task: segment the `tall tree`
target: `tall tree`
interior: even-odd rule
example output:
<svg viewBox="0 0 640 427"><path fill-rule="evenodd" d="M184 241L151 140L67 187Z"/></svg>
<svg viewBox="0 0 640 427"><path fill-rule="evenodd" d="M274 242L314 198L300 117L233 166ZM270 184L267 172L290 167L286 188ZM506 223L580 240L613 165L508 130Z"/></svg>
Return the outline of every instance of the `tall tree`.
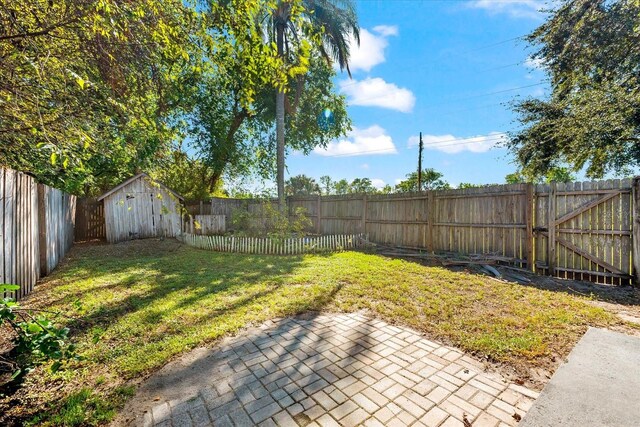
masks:
<svg viewBox="0 0 640 427"><path fill-rule="evenodd" d="M303 174L291 177L287 180L285 186L287 196L296 196L317 195L321 194L320 186L314 179Z"/></svg>
<svg viewBox="0 0 640 427"><path fill-rule="evenodd" d="M350 183L345 179L340 179L342 180L336 181L334 182L334 186L333 186L335 194L340 195L344 195L350 193L351 191Z"/></svg>
<svg viewBox="0 0 640 427"><path fill-rule="evenodd" d="M156 161L152 169L149 170L151 177L161 182L190 201L195 200L203 200L222 195L222 181L218 181L218 186L212 190L208 184L208 178L211 173L210 167L201 159L192 157L178 146L168 152L167 155Z"/></svg>
<svg viewBox="0 0 640 427"><path fill-rule="evenodd" d="M364 194L367 193L374 193L378 190L373 186L372 181L368 178L355 178L350 184L350 191L354 193Z"/></svg>
<svg viewBox="0 0 640 427"><path fill-rule="evenodd" d="M185 142L200 155L202 159L211 169L207 182L212 192L223 175L232 179L253 174L265 179L273 177L275 169L275 135L273 127L275 116L275 106L273 102L275 91L271 83L263 84L258 82L252 89L255 94L251 103L245 105L240 101L247 84L246 80L234 78L232 70L242 67L236 61L235 55L232 51L224 62L230 72L218 73L203 80L191 99L192 107L183 118L188 125ZM295 108L295 114L286 115L285 128L288 135L288 147L306 154L316 147L325 145L329 142L346 134L351 126L346 109L346 99L334 89L335 70L321 58L312 57L303 81L290 81L285 99L287 105ZM327 108L334 112L334 124L330 127L322 127L316 119L317 112Z"/></svg>
<svg viewBox="0 0 640 427"><path fill-rule="evenodd" d="M296 40L303 50L308 40L316 41L316 45L323 57L336 63L342 69L346 69L350 73L348 65L349 53L349 37L353 36L359 44L359 30L354 2L350 0L302 0L300 4L291 0L279 0L276 6L271 13L271 33L277 47L278 54L283 63L287 63L289 53L295 50L292 45ZM277 167L276 180L278 191L278 197L281 210L285 205L284 180L285 158L285 95L286 85L282 84L276 87L276 155ZM309 24L305 27L296 25L294 18L303 16L299 22Z"/></svg>
<svg viewBox="0 0 640 427"><path fill-rule="evenodd" d="M223 60L233 51L237 59L236 78L246 82L239 96L240 103L246 107L255 97L255 82L274 84L286 80L289 74L279 65L276 48L264 42L254 24L269 0L235 0L231 2L197 2L193 0L100 0L33 0L29 1L5 0L0 5L0 137L0 164L32 173L42 181L76 193L98 191L142 169L148 169L175 138L181 125L179 117L201 76L227 72Z"/></svg>
<svg viewBox="0 0 640 427"><path fill-rule="evenodd" d="M546 99L530 98L514 103L513 108L522 127L511 134L507 145L514 153L525 173L534 176L544 175L555 166L566 163L574 170L586 169L587 177L598 178L610 171L626 175L632 168L640 166L640 74L637 67L640 62L640 38L638 30L640 2L633 0L572 0L564 2L553 11L549 19L528 36L527 41L538 49L532 58L547 72L552 92Z"/></svg>
<svg viewBox="0 0 640 427"><path fill-rule="evenodd" d="M422 183L423 189L430 190L438 190L449 189L450 185L443 178L443 174L431 168L423 169L422 176ZM417 171L406 175L406 179L396 185L396 191L401 192L411 192L418 191L418 174Z"/></svg>
<svg viewBox="0 0 640 427"><path fill-rule="evenodd" d="M331 177L327 175L325 175L320 177L320 184L322 185L324 192L325 195L328 195L332 193L334 183Z"/></svg>

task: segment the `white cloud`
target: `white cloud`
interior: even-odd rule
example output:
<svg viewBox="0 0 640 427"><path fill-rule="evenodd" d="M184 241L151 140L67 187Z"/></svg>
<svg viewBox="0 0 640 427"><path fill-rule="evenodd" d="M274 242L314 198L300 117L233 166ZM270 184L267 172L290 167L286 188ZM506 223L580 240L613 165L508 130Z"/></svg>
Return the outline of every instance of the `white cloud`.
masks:
<svg viewBox="0 0 640 427"><path fill-rule="evenodd" d="M542 13L539 11L545 7L544 1L538 0L475 0L468 3L468 7L479 9L482 9L494 14L504 13L516 18L542 19Z"/></svg>
<svg viewBox="0 0 640 427"><path fill-rule="evenodd" d="M400 184L400 183L405 180L402 178L396 178L394 182L395 182L396 185Z"/></svg>
<svg viewBox="0 0 640 427"><path fill-rule="evenodd" d="M365 163L360 166L360 167L365 170L369 170L370 167L369 164Z"/></svg>
<svg viewBox="0 0 640 427"><path fill-rule="evenodd" d="M462 138L450 134L444 135L423 135L424 149L436 150L451 154L459 153L465 151L480 153L487 151L507 140L506 134L499 132L491 132L488 134ZM419 142L419 136L413 136L408 139L408 147L418 146Z"/></svg>
<svg viewBox="0 0 640 427"><path fill-rule="evenodd" d="M339 83L341 91L348 96L348 102L350 105L365 106L373 106L391 109L407 113L412 111L415 104L416 99L413 93L408 89L399 87L392 83L388 83L381 78L368 78L359 81L357 80L352 81L344 80Z"/></svg>
<svg viewBox="0 0 640 427"><path fill-rule="evenodd" d="M370 180L372 184L375 188L379 189L383 188L386 184L384 180L378 178L374 178Z"/></svg>
<svg viewBox="0 0 640 427"><path fill-rule="evenodd" d="M384 25L379 25L374 27L373 26L373 31L377 32L379 34L384 37L395 36L399 35L398 27L396 26Z"/></svg>
<svg viewBox="0 0 640 427"><path fill-rule="evenodd" d="M329 143L326 148L319 148L314 149L314 153L323 156L347 156L370 155L393 154L398 153L392 139L383 128L377 125L373 125L365 129L354 128L345 139Z"/></svg>
<svg viewBox="0 0 640 427"><path fill-rule="evenodd" d="M528 68L540 70L545 68L544 61L540 58L536 58L528 57L525 61L524 65Z"/></svg>
<svg viewBox="0 0 640 427"><path fill-rule="evenodd" d="M366 29L361 29L360 34L360 42L359 46L352 36L349 41L350 49L349 67L352 72L360 70L368 72L375 66L386 61L385 50L388 45L388 37L398 35L398 28L394 26L380 25L373 28L372 33Z"/></svg>

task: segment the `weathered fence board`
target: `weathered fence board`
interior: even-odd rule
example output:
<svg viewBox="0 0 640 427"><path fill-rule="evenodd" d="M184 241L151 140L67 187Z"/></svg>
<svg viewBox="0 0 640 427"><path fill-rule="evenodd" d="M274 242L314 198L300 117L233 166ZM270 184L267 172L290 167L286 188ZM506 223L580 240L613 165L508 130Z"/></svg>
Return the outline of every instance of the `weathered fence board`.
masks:
<svg viewBox="0 0 640 427"><path fill-rule="evenodd" d="M10 169L0 169L0 283L20 285L20 289L15 296L21 298L30 292L38 279L52 271L73 244L74 229L75 197L36 182L32 177Z"/></svg>
<svg viewBox="0 0 640 427"><path fill-rule="evenodd" d="M319 234L343 234L366 233L371 241L384 244L422 248L436 252L445 251L466 254L493 254L511 259L515 264L545 274L611 284L629 283L635 273L640 278L640 261L633 254L640 252L640 244L634 234L640 235L638 197L638 181L626 179L593 182L546 184L514 184L465 189L384 195L311 196L288 198L289 213L293 214L298 206L304 208L312 222L309 232ZM230 216L234 209L246 209L254 213L260 211L260 200L224 199L220 198L207 202L215 212Z"/></svg>
<svg viewBox="0 0 640 427"><path fill-rule="evenodd" d="M192 234L207 235L223 234L226 230L225 223L226 219L224 215L195 215L194 219L198 226L194 225L191 231Z"/></svg>

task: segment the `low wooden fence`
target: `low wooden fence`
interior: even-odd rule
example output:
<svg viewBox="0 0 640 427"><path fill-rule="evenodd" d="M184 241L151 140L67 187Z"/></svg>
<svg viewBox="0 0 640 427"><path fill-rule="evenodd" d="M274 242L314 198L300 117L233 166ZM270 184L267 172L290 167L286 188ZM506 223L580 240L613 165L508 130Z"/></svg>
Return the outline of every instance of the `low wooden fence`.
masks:
<svg viewBox="0 0 640 427"><path fill-rule="evenodd" d="M76 198L59 190L37 183L31 176L9 169L0 169L0 283L15 284L22 288L15 294L19 299L29 293L39 278L51 272L73 244L75 209Z"/></svg>
<svg viewBox="0 0 640 427"><path fill-rule="evenodd" d="M633 227L640 219L640 194L638 180L625 179L593 182L538 184L516 184L464 189L383 195L361 195L288 197L288 211L292 215L296 207L304 208L313 225L308 231L320 235L365 234L374 242L396 246L404 246L436 252L453 252L463 254L488 254L500 256L519 266L541 273L571 279L587 280L610 284L631 283L640 273L640 227ZM202 203L209 211L230 216L234 209L245 209L255 213L262 201L216 198Z"/></svg>
<svg viewBox="0 0 640 427"><path fill-rule="evenodd" d="M347 235L330 235L310 237L299 237L282 239L215 235L210 236L185 233L182 237L185 244L202 249L225 252L273 255L293 255L309 253L319 253L355 249L363 245L365 241L365 236L361 234Z"/></svg>

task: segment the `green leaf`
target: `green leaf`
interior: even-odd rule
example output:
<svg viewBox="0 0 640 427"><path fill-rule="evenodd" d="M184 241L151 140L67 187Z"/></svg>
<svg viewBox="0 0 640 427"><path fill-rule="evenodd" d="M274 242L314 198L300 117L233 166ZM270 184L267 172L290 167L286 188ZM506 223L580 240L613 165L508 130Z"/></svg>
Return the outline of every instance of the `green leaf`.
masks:
<svg viewBox="0 0 640 427"><path fill-rule="evenodd" d="M76 80L81 89L85 89L86 81L80 77L77 77Z"/></svg>
<svg viewBox="0 0 640 427"><path fill-rule="evenodd" d="M58 157L58 156L56 152L52 152L50 157L50 161L52 165L56 165Z"/></svg>

